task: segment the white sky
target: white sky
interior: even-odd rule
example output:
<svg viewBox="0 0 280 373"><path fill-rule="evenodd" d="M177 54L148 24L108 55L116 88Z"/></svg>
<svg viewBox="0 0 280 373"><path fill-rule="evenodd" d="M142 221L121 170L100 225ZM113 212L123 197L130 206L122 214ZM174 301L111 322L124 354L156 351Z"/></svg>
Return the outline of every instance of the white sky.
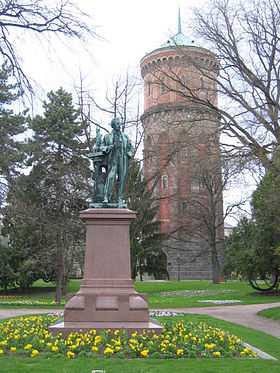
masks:
<svg viewBox="0 0 280 373"><path fill-rule="evenodd" d="M79 42L64 38L62 43L53 38L48 42L39 41L38 36L31 37L21 33L17 35L17 43L19 52L22 57L25 70L34 81L37 88L37 96L43 99L47 91L55 90L61 86L70 91L79 84L80 72L85 79L88 88L93 89L100 97L111 86L114 79L124 73L129 67L129 71L139 75L139 61L148 52L158 47L167 40L170 35L174 35L177 29L178 8L180 4L183 32L190 35L191 29L192 7L205 4L207 0L120 0L116 1L110 0L76 0L77 5L88 14L92 15L92 22L101 38L97 39L88 39L82 46Z"/></svg>
<svg viewBox="0 0 280 373"><path fill-rule="evenodd" d="M61 86L68 91L74 91L74 87L79 86L80 74L84 79L85 89L91 90L101 103L104 98L107 89L112 87L113 81L120 76L124 76L128 68L131 74L140 75L139 61L144 55L163 44L169 37L177 32L178 7L181 7L182 31L192 38L192 10L194 6L199 7L206 6L207 0L122 0L115 1L110 0L76 0L77 5L84 11L92 16L92 23L101 38L97 39L88 39L82 44L69 38L59 42L54 36L48 41L41 41L38 37L20 33L16 35L16 41L25 71L32 78L36 91L35 112L40 110L40 101L44 100L48 91L57 89ZM225 192L225 202L238 199L244 191L252 190L252 184L244 188L235 188ZM236 225L235 220L227 219L230 224Z"/></svg>

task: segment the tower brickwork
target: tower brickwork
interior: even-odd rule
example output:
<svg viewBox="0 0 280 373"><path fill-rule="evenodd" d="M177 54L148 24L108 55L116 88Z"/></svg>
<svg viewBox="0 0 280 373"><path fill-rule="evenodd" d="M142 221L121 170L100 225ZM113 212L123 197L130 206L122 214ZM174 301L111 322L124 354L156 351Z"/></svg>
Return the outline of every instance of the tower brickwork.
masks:
<svg viewBox="0 0 280 373"><path fill-rule="evenodd" d="M144 174L158 204L158 215L161 227L161 231L168 236L162 247L167 255L167 269L171 279L207 279L212 277L211 259L208 242L203 237L202 231L199 235L194 233L196 224L201 231L203 225L199 226L199 222L190 211L193 207L189 202L192 195L207 204L207 191L201 186L200 177L201 165L209 167L209 172L217 172L220 167L219 132L219 119L202 103L206 100L210 103L217 104L217 91L215 81L218 71L218 62L215 55L207 49L196 46L182 34L180 26L177 34L161 47L144 56L141 61L141 73L144 80L144 113L142 119L145 133L144 142ZM223 210L221 197L216 218L222 220ZM223 229L222 224L216 233L218 237L223 238ZM215 163L215 171L210 169ZM223 256L221 251L218 256Z"/></svg>

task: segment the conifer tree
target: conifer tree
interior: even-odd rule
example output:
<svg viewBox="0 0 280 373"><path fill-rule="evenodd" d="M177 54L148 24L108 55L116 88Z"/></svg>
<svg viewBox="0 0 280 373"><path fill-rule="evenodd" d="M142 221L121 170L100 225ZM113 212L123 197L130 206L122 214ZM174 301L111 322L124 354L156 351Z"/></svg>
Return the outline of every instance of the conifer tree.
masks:
<svg viewBox="0 0 280 373"><path fill-rule="evenodd" d="M56 281L56 301L60 302L62 294L65 292L73 257L73 250L80 242L84 242L83 231L83 225L79 218L79 211L86 207L85 202L88 191L87 181L89 177L89 164L87 158L83 156L85 147L82 137L83 133L78 113L73 104L71 95L61 88L56 92L49 92L47 101L43 103L44 112L43 116L37 116L29 123L33 133L33 137L29 142L29 158L27 163L31 168L29 175L24 175L18 180L10 194L6 222L9 232L12 245L17 248L22 247L21 252L28 254L28 264L31 273L42 278ZM20 214L15 215L15 208L18 204L20 208ZM34 274L32 258L37 264Z"/></svg>
<svg viewBox="0 0 280 373"><path fill-rule="evenodd" d="M152 193L148 190L146 181L144 178L139 161L133 160L130 164L127 185L127 196L128 206L131 210L136 211L137 217L132 223L130 229L131 262L132 278L134 278L139 274L141 280L144 271L154 275L156 277L161 274L166 274L166 268L162 262L162 258L166 257L161 248L161 244L163 237L160 231L159 222L156 216L158 210L156 202L152 197Z"/></svg>
<svg viewBox="0 0 280 373"><path fill-rule="evenodd" d="M60 301L61 295L65 290L69 272L68 251L81 237L83 229L78 214L85 206L86 190L86 181L89 174L89 167L88 160L83 157L85 146L82 140L83 129L78 120L78 111L74 108L71 95L61 88L56 92L49 92L48 101L43 104L44 116L35 118L31 125L34 132L33 149L33 169L40 168L42 173L40 184L40 189L44 196L44 209L49 230L47 235L49 243L52 243L54 257L57 289L56 300Z"/></svg>
<svg viewBox="0 0 280 373"><path fill-rule="evenodd" d="M23 134L25 130L25 121L26 123L25 113L15 114L13 109L11 107L21 95L21 92L17 84L13 84L11 76L12 72L7 63L4 63L0 70L0 208L2 207L7 190L9 184L16 173L17 166L22 162L23 158L22 139L19 139L19 135Z"/></svg>

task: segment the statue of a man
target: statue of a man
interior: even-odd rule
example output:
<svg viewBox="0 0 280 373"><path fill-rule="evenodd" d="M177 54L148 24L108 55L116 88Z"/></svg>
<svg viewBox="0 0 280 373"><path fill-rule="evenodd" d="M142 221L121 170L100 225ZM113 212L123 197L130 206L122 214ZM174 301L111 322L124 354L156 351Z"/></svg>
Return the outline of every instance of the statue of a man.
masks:
<svg viewBox="0 0 280 373"><path fill-rule="evenodd" d="M108 156L107 165L108 165L106 181L104 188L104 198L103 203L106 204L111 202L113 187L117 181L117 192L118 204L121 208L124 204L124 191L128 170L128 163L133 154L133 148L128 136L121 131L121 126L119 118L114 118L111 122L112 132L104 136L101 148Z"/></svg>

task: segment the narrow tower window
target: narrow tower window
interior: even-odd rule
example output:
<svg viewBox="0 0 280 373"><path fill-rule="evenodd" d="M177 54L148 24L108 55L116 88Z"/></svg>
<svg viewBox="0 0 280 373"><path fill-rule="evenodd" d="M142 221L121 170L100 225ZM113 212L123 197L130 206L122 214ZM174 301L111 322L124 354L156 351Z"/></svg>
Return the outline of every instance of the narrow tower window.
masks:
<svg viewBox="0 0 280 373"><path fill-rule="evenodd" d="M199 192L200 190L200 182L199 178L196 177L195 176L191 182L191 192Z"/></svg>
<svg viewBox="0 0 280 373"><path fill-rule="evenodd" d="M201 89L204 89L205 87L205 82L203 77L200 78L200 83Z"/></svg>
<svg viewBox="0 0 280 373"><path fill-rule="evenodd" d="M148 96L152 95L151 94L151 83L152 82L148 81L147 86Z"/></svg>
<svg viewBox="0 0 280 373"><path fill-rule="evenodd" d="M181 211L183 214L187 212L187 208L188 206L187 201L182 201L181 204Z"/></svg>
<svg viewBox="0 0 280 373"><path fill-rule="evenodd" d="M162 95L166 93L167 92L167 88L163 80L162 82L161 80L160 85L160 95Z"/></svg>
<svg viewBox="0 0 280 373"><path fill-rule="evenodd" d="M168 189L168 175L162 175L161 180L162 190L165 191Z"/></svg>

